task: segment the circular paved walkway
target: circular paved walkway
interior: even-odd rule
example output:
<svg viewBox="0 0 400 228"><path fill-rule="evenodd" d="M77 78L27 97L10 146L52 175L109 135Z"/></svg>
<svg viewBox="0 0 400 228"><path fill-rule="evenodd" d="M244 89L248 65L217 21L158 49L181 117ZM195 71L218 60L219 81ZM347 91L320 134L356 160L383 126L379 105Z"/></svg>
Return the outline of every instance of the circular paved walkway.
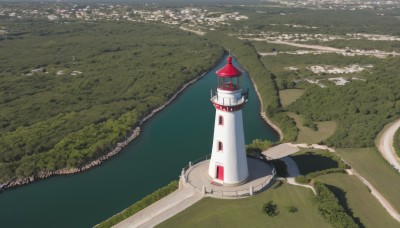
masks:
<svg viewBox="0 0 400 228"><path fill-rule="evenodd" d="M266 189L273 178L273 168L263 161L256 159L252 158L248 158L249 176L247 182L241 185L237 186L218 186L211 183L211 179L208 175L208 168L210 160L207 160L194 165L186 171L187 181L186 185L188 185L194 188L198 191L202 193L203 187L204 185L206 189L206 195L209 196L219 198L239 198L246 197L250 196L250 187L253 186L253 192L255 193Z"/></svg>

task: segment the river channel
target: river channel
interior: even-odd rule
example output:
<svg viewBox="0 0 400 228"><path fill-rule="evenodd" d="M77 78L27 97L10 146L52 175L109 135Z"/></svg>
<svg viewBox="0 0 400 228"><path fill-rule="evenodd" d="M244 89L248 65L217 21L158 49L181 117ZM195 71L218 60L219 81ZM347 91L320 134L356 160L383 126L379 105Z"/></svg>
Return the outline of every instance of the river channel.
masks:
<svg viewBox="0 0 400 228"><path fill-rule="evenodd" d="M140 136L113 158L105 162L100 166L79 174L54 177L0 193L0 227L90 227L120 211L157 189L178 178L181 170L189 161L193 161L211 153L215 110L210 100L210 89L216 85L215 71L223 66L226 62L226 55L221 62L201 79L187 89L175 100L163 110L154 116L144 125ZM249 101L244 108L243 113L246 144L257 138L277 141L279 138L272 128L265 124L260 115L260 105L253 86L246 73L243 76L242 86L249 89ZM238 65L235 59L233 64Z"/></svg>

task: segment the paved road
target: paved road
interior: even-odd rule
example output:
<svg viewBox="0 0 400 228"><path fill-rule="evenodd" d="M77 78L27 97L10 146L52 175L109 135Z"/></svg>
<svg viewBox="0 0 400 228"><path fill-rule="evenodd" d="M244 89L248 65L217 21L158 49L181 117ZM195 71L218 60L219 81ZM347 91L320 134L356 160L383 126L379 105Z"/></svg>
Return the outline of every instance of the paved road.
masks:
<svg viewBox="0 0 400 228"><path fill-rule="evenodd" d="M264 154L268 160L273 160L278 159L289 156L290 155L299 151L300 151L298 147L289 143L284 143L270 148L262 152L263 156Z"/></svg>
<svg viewBox="0 0 400 228"><path fill-rule="evenodd" d="M119 228L132 227L147 227L153 227L177 214L190 206L201 199L204 196L193 189L194 188L187 187L182 185L182 187L165 197L146 208L126 219L120 223L113 227Z"/></svg>
<svg viewBox="0 0 400 228"><path fill-rule="evenodd" d="M400 172L400 160L397 156L397 155L393 146L394 142L394 135L396 132L400 127L400 119L389 125L391 126L389 126L383 133L379 141L378 149L384 158L394 167Z"/></svg>

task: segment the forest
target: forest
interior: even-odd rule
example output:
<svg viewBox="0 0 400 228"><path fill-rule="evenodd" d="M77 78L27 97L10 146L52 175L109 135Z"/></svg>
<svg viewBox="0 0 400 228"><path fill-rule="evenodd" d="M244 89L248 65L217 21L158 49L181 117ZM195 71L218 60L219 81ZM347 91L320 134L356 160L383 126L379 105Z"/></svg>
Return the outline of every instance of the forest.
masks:
<svg viewBox="0 0 400 228"><path fill-rule="evenodd" d="M88 162L105 154L120 140L124 139L145 115L161 105L185 83L207 71L222 57L224 49L196 35L165 26L148 23L100 22L66 22L54 23L37 20L8 21L2 20L0 25L9 31L7 38L0 41L0 131L0 183L19 177L34 175L44 171L53 171L58 169L80 167Z"/></svg>
<svg viewBox="0 0 400 228"><path fill-rule="evenodd" d="M272 83L266 98L276 105L269 107L268 116L280 126L289 126L290 121L285 117L285 124L280 124L280 120L276 120L276 113L283 117L286 111L293 112L300 115L309 122L309 126L318 121L334 121L338 124L337 129L333 135L322 143L335 147L369 147L374 146L374 139L385 124L395 119L400 113L398 89L400 85L399 76L400 68L398 62L400 57L390 56L383 58L379 58L372 56L345 56L333 53L313 53L297 55L283 52L306 49L285 45L258 41L252 41L247 44L256 48L255 52L266 53L276 52L276 55L269 55L259 58L271 75ZM356 33L377 34L399 36L399 24L397 20L399 13L395 10L384 10L378 15L375 10L314 10L303 8L292 8L266 7L262 13L258 13L249 8L244 8L242 12L249 16L249 20L236 22L233 29L239 37L246 33L259 34L263 32L282 34L306 34L312 36L316 34L343 36ZM299 42L342 48L373 50L378 50L390 52L399 50L400 41L387 41L379 40L355 39L353 40L340 40L322 41L315 40ZM304 94L288 107L282 108L279 98L274 102L275 96L272 91L288 89L289 88L296 88L305 90ZM348 74L341 74L315 73L310 70L309 66L332 66L341 68L353 65L368 66L365 70ZM342 77L350 82L343 86L337 86L327 78ZM320 80L327 88L305 82L304 79ZM288 70L291 66L294 70ZM253 73L252 77L257 77Z"/></svg>
<svg viewBox="0 0 400 228"><path fill-rule="evenodd" d="M266 7L259 10L255 10L251 7L247 7L233 6L231 10L238 11L242 14L249 16L249 20L239 21L233 24L233 29L239 32L243 32L258 33L259 31L287 33L301 33L316 34L339 35L345 35L349 33L387 34L388 35L400 35L400 25L397 18L400 15L398 10L375 10L371 9L359 10L318 10L306 8L274 7ZM303 25L303 27L286 26L286 25Z"/></svg>
<svg viewBox="0 0 400 228"><path fill-rule="evenodd" d="M337 130L325 143L330 146L339 147L373 147L375 138L384 125L398 117L400 113L400 94L398 90L400 83L398 79L400 70L397 57L389 57L373 68L370 73L364 73L364 77L368 80L366 82L360 81L353 81L345 86L333 86L326 88L322 88L315 86L305 91L301 98L288 107L288 110L301 114L315 121L336 120L338 124Z"/></svg>

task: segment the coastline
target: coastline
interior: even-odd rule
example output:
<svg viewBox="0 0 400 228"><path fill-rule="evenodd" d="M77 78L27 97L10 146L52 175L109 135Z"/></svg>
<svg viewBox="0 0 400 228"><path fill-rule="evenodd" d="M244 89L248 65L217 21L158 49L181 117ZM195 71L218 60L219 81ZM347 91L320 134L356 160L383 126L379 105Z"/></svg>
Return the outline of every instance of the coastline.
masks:
<svg viewBox="0 0 400 228"><path fill-rule="evenodd" d="M0 183L0 193L5 190L10 189L32 183L36 181L45 179L53 176L57 176L75 174L85 171L93 167L97 166L101 164L108 159L116 155L125 147L140 135L142 125L157 113L164 109L168 105L180 95L186 88L194 83L200 79L210 71L208 70L195 78L184 84L166 101L160 106L154 109L147 115L140 120L137 127L133 129L129 136L125 139L117 143L113 149L106 154L94 160L79 168L65 169L67 168L60 169L53 171L40 172L38 174L27 177L21 178L3 183ZM221 61L217 61L214 65L218 64ZM211 66L210 69L214 69Z"/></svg>
<svg viewBox="0 0 400 228"><path fill-rule="evenodd" d="M283 134L282 130L269 119L265 113L262 103L262 99L258 90L257 86L254 82L250 75L251 74L248 74L251 81L253 85L256 92L257 96L260 101L261 111L260 109L260 114L263 119L268 125L272 127L279 136L279 141L282 141L283 139Z"/></svg>
<svg viewBox="0 0 400 228"><path fill-rule="evenodd" d="M107 153L79 168L75 168L69 169L65 168L52 171L41 172L35 175L27 177L21 178L3 183L0 183L0 193L3 191L28 184L54 176L60 176L64 175L77 174L85 171L91 168L101 165L105 161L109 159L118 154L121 150L138 137L140 136L141 128L143 124L156 114L162 110L178 97L186 88L194 83L200 79L210 71L208 70L184 84L166 101L160 106L151 111L151 112L140 120L137 127L135 127L127 138L117 143L113 149ZM259 100L260 100L260 114L263 119L267 124L273 128L275 132L279 135L279 141L283 141L283 134L281 129L273 123L267 116L263 108L262 103L261 97L257 87L250 75L249 76L250 80L253 85ZM210 69L212 69L221 61L217 61Z"/></svg>

